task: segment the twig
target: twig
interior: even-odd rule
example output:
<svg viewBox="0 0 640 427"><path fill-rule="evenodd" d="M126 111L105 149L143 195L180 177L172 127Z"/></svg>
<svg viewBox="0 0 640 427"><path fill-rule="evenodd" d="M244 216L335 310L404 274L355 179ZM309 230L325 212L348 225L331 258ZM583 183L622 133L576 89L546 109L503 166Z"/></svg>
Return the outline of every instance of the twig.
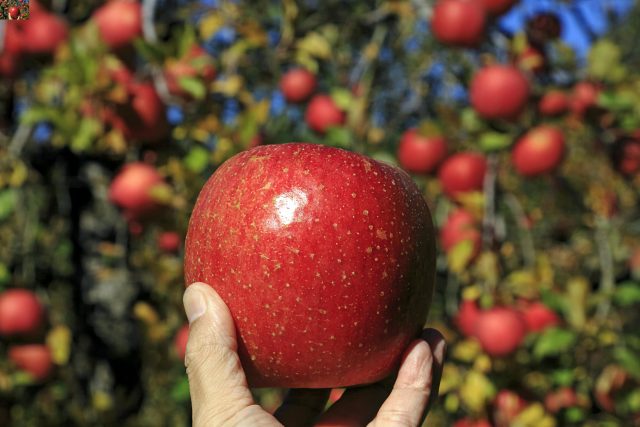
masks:
<svg viewBox="0 0 640 427"><path fill-rule="evenodd" d="M142 26L144 39L148 43L153 44L157 43L158 39L154 21L156 8L157 4L157 0L143 0L142 7L142 15L143 21ZM155 88L158 94L165 104L170 104L175 102L174 97L169 92L168 86L162 70L158 65L152 65L151 72L152 77Z"/></svg>
<svg viewBox="0 0 640 427"><path fill-rule="evenodd" d="M533 267L535 264L536 255L535 248L531 232L525 225L526 216L520 202L513 194L507 194L505 197L505 202L510 209L517 224L518 228L518 235L523 256L525 263L528 267Z"/></svg>
<svg viewBox="0 0 640 427"><path fill-rule="evenodd" d="M18 127L12 138L8 148L10 154L15 157L19 157L23 149L31 134L32 130L32 125L24 123L21 123Z"/></svg>
<svg viewBox="0 0 640 427"><path fill-rule="evenodd" d="M5 37L6 29L6 24L5 20L0 20L0 52L1 54L4 48Z"/></svg>
<svg viewBox="0 0 640 427"><path fill-rule="evenodd" d="M601 319L607 316L611 306L611 295L615 286L614 265L612 253L611 243L609 239L610 223L608 219L599 216L596 220L595 238L597 246L601 272L599 288L602 299L598 305L596 315Z"/></svg>

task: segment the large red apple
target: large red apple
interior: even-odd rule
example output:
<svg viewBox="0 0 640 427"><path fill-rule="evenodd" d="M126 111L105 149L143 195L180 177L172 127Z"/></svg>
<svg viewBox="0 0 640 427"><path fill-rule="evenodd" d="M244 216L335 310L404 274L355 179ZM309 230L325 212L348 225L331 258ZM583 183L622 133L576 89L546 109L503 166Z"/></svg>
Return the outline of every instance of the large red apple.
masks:
<svg viewBox="0 0 640 427"><path fill-rule="evenodd" d="M525 176L535 176L551 172L559 166L564 156L565 148L564 134L557 128L547 125L541 125L528 132L518 140L512 151L512 162L517 172Z"/></svg>
<svg viewBox="0 0 640 427"><path fill-rule="evenodd" d="M166 137L170 129L166 117L166 108L152 83L146 83L135 82L128 85L128 89L130 98L129 102L122 104L117 104L106 112L106 121L114 127L122 132L125 138L141 141L156 142Z"/></svg>
<svg viewBox="0 0 640 427"><path fill-rule="evenodd" d="M117 49L125 47L131 44L134 39L142 35L142 15L141 6L136 0L112 0L101 7L94 13L93 18L97 26L102 39L109 48L113 49Z"/></svg>
<svg viewBox="0 0 640 427"><path fill-rule="evenodd" d="M528 331L539 332L551 327L556 326L561 322L557 314L541 302L534 302L526 305L522 310Z"/></svg>
<svg viewBox="0 0 640 427"><path fill-rule="evenodd" d="M428 174L433 172L445 158L447 153L447 146L445 138L441 136L428 136L420 134L417 129L408 129L402 136L398 148L397 154L400 165L407 171L418 174Z"/></svg>
<svg viewBox="0 0 640 427"><path fill-rule="evenodd" d="M59 46L67 40L68 36L68 24L53 13L41 12L31 16L27 24L22 25L22 43L24 51L31 54L41 54L45 55L54 53Z"/></svg>
<svg viewBox="0 0 640 427"><path fill-rule="evenodd" d="M109 198L113 203L126 211L130 216L135 217L143 216L156 210L159 206L152 194L153 189L164 184L164 180L155 168L147 164L138 162L130 163L123 167L113 180L109 189Z"/></svg>
<svg viewBox="0 0 640 427"><path fill-rule="evenodd" d="M280 83L280 88L286 100L290 102L300 102L305 100L312 94L315 89L317 84L315 75L309 71L303 68L295 68L286 72L282 77Z"/></svg>
<svg viewBox="0 0 640 427"><path fill-rule="evenodd" d="M507 307L495 307L481 312L476 323L475 335L484 351L491 356L499 357L508 355L515 351L521 343L527 332L526 322L520 312Z"/></svg>
<svg viewBox="0 0 640 427"><path fill-rule="evenodd" d="M579 116L581 116L590 108L596 105L599 95L601 90L599 86L594 83L586 81L583 81L578 83L574 86L570 103L570 107L573 113Z"/></svg>
<svg viewBox="0 0 640 427"><path fill-rule="evenodd" d="M444 44L455 46L470 47L474 47L478 45L482 42L484 35L486 20L486 13L481 4L474 0L439 0L434 7L431 25L435 38Z"/></svg>
<svg viewBox="0 0 640 427"><path fill-rule="evenodd" d="M513 66L499 65L492 65L484 68L477 72L471 81L470 94L471 104L481 117L488 119L499 119L512 120L518 117L525 107L529 98L530 90L529 82L522 72Z"/></svg>
<svg viewBox="0 0 640 427"><path fill-rule="evenodd" d="M477 321L480 311L475 300L463 300L454 321L457 326L463 334L464 336L469 337L474 335L475 329L475 324Z"/></svg>
<svg viewBox="0 0 640 427"><path fill-rule="evenodd" d="M344 112L338 107L330 96L321 94L314 96L308 104L305 117L308 125L311 129L319 133L325 133L330 127L337 126L344 124L346 117Z"/></svg>
<svg viewBox="0 0 640 427"><path fill-rule="evenodd" d="M472 245L472 252L471 259L475 258L479 253L481 249L481 234L477 226L477 222L471 213L460 208L455 210L450 214L440 230L440 238L442 246L445 252L448 252L461 242L469 241Z"/></svg>
<svg viewBox="0 0 640 427"><path fill-rule="evenodd" d="M445 194L450 197L455 197L461 193L482 190L487 167L486 158L480 154L469 152L465 152L451 155L443 164L440 168L438 176L442 187Z"/></svg>
<svg viewBox="0 0 640 427"><path fill-rule="evenodd" d="M42 326L44 321L44 310L39 300L33 292L25 289L10 289L0 293L0 335L4 336L19 335L32 335L38 332Z"/></svg>
<svg viewBox="0 0 640 427"><path fill-rule="evenodd" d="M10 19L14 20L19 18L20 16L20 10L18 7L14 6L13 6L8 9L8 14L10 18Z"/></svg>
<svg viewBox="0 0 640 427"><path fill-rule="evenodd" d="M516 4L518 0L482 0L483 5L488 13L493 16L497 16L501 15L505 13Z"/></svg>
<svg viewBox="0 0 640 427"><path fill-rule="evenodd" d="M191 95L180 85L180 80L184 78L200 78L206 87L215 79L216 71L213 60L203 48L194 44L185 56L177 60L171 60L167 62L164 73L168 89L172 95L190 99Z"/></svg>
<svg viewBox="0 0 640 427"><path fill-rule="evenodd" d="M550 90L549 92L545 93L539 102L538 109L541 115L551 117L561 115L567 112L569 105L569 97L563 92L559 90Z"/></svg>
<svg viewBox="0 0 640 427"><path fill-rule="evenodd" d="M516 418L527 406L527 401L514 391L503 389L498 392L493 402L493 419L496 427L508 427L513 425Z"/></svg>
<svg viewBox="0 0 640 427"><path fill-rule="evenodd" d="M54 367L50 349L46 345L38 344L27 344L25 345L15 345L9 348L8 353L9 359L21 370L30 374L36 381L42 381L48 378L51 374Z"/></svg>
<svg viewBox="0 0 640 427"><path fill-rule="evenodd" d="M238 331L240 357L251 385L259 387L333 388L374 382L388 376L397 366L403 350L422 328L430 305L434 282L434 232L428 207L419 190L408 175L400 169L351 152L315 144L293 144L262 146L240 153L221 166L202 189L193 211L186 240L185 277L187 284L199 281L212 285L230 308Z"/></svg>
<svg viewBox="0 0 640 427"><path fill-rule="evenodd" d="M180 360L184 360L186 352L186 348L188 340L189 334L189 325L185 324L178 330L175 336L174 341L174 348Z"/></svg>

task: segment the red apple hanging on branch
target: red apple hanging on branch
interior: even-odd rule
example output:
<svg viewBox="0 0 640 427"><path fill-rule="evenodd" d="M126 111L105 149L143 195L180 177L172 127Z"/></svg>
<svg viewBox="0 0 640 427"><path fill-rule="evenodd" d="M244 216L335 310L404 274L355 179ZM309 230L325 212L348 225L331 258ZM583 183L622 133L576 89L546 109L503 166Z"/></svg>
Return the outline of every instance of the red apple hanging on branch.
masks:
<svg viewBox="0 0 640 427"><path fill-rule="evenodd" d="M42 328L44 321L44 309L41 303L35 294L31 291L24 289L10 289L0 293L0 335L4 336L25 335L27 336L36 334Z"/></svg>
<svg viewBox="0 0 640 427"><path fill-rule="evenodd" d="M512 162L517 172L525 176L536 176L551 172L559 166L564 156L565 148L564 134L557 128L547 125L542 125L533 129L528 132L518 140L512 151Z"/></svg>
<svg viewBox="0 0 640 427"><path fill-rule="evenodd" d="M416 174L428 174L434 172L447 155L447 146L445 138L438 134L427 135L422 133L419 129L409 129L403 133L398 148L397 154L399 162L403 169Z"/></svg>
<svg viewBox="0 0 640 427"><path fill-rule="evenodd" d="M320 133L324 133L331 127L344 125L346 117L345 112L341 110L330 96L322 94L318 94L312 98L307 107L305 118L309 127L316 132Z"/></svg>
<svg viewBox="0 0 640 427"><path fill-rule="evenodd" d="M312 94L315 89L317 84L315 75L308 70L303 68L295 68L286 72L281 78L279 86L286 100L295 103L304 101Z"/></svg>
<svg viewBox="0 0 640 427"><path fill-rule="evenodd" d="M481 117L488 119L516 120L526 106L530 93L530 85L523 72L513 66L503 65L492 65L483 68L475 74L471 82L470 91L471 104Z"/></svg>
<svg viewBox="0 0 640 427"><path fill-rule="evenodd" d="M482 190L485 176L487 169L487 162L485 157L481 154L470 152L461 152L453 155L446 159L439 171L438 175L443 191L448 197L455 198L462 193Z"/></svg>
<svg viewBox="0 0 640 427"><path fill-rule="evenodd" d="M486 18L486 13L484 8L478 1L472 0L438 0L434 8L431 24L435 38L442 43L453 46L466 47L476 47L481 43L484 37Z"/></svg>
<svg viewBox="0 0 640 427"><path fill-rule="evenodd" d="M429 308L434 282L434 232L428 208L420 192L408 175L397 168L351 152L314 144L265 145L238 154L219 168L201 191L192 214L186 241L185 283L204 282L213 286L230 308L237 327L240 357L251 386L302 387L306 388L337 387L375 382L388 375L397 365L402 352L423 326Z"/></svg>

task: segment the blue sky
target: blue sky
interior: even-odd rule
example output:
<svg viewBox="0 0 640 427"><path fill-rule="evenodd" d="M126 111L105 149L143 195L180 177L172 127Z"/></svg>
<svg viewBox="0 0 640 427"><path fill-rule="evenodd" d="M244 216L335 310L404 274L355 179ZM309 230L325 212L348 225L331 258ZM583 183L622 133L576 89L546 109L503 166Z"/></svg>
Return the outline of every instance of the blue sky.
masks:
<svg viewBox="0 0 640 427"><path fill-rule="evenodd" d="M564 4L554 0L521 0L519 4L500 20L500 24L506 31L513 32L520 30L528 18L542 11L556 11L561 19L563 29L562 38L574 48L579 57L585 57L589 47L589 39L586 33L570 11L571 7L579 7L594 34L599 35L606 31L608 23L606 17L607 11L612 10L618 16L622 16L634 5L634 0L575 0L570 4Z"/></svg>

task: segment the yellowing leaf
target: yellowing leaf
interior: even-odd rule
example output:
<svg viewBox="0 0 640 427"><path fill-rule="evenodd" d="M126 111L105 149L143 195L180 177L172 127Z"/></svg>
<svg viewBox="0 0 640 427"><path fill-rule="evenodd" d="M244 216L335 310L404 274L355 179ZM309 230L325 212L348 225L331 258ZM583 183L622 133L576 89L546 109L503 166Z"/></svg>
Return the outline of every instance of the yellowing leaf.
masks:
<svg viewBox="0 0 640 427"><path fill-rule="evenodd" d="M473 254L473 243L469 240L465 240L458 243L447 253L447 262L450 270L455 273L461 273L466 267L472 258Z"/></svg>
<svg viewBox="0 0 640 427"><path fill-rule="evenodd" d="M234 97L240 90L243 86L243 79L238 75L231 75L224 79L220 79L216 81L214 87L214 91L221 93L229 97Z"/></svg>
<svg viewBox="0 0 640 427"><path fill-rule="evenodd" d="M542 404L536 402L525 408L516 418L511 425L514 427L555 427L555 420L546 413Z"/></svg>
<svg viewBox="0 0 640 427"><path fill-rule="evenodd" d="M470 371L465 378L464 381L459 390L460 397L464 405L473 413L478 413L482 411L489 400L492 399L495 394L495 388L488 378L483 374L476 371Z"/></svg>
<svg viewBox="0 0 640 427"><path fill-rule="evenodd" d="M451 363L445 363L441 380L439 392L442 396L447 393L458 388L462 381L462 376L459 368L455 365Z"/></svg>
<svg viewBox="0 0 640 427"><path fill-rule="evenodd" d="M213 13L203 18L200 22L200 34L203 39L207 39L214 35L224 24L224 20L223 17L215 13Z"/></svg>
<svg viewBox="0 0 640 427"><path fill-rule="evenodd" d="M452 356L456 359L465 362L470 362L474 360L481 353L481 349L479 344L477 341L470 339L459 342L453 349Z"/></svg>
<svg viewBox="0 0 640 427"><path fill-rule="evenodd" d="M297 46L298 49L305 52L314 57L322 59L327 59L331 57L331 47L329 43L324 36L316 32L310 32L303 38L298 41Z"/></svg>
<svg viewBox="0 0 640 427"><path fill-rule="evenodd" d="M58 365L66 365L68 362L70 354L72 335L68 327L60 325L51 329L47 335L46 340L47 344L51 351L51 355L54 363Z"/></svg>
<svg viewBox="0 0 640 427"><path fill-rule="evenodd" d="M462 193L456 196L456 201L460 203L464 209L468 211L473 214L477 218L482 218L484 213L484 204L485 206L484 193L482 192L478 191L476 192L472 192Z"/></svg>

